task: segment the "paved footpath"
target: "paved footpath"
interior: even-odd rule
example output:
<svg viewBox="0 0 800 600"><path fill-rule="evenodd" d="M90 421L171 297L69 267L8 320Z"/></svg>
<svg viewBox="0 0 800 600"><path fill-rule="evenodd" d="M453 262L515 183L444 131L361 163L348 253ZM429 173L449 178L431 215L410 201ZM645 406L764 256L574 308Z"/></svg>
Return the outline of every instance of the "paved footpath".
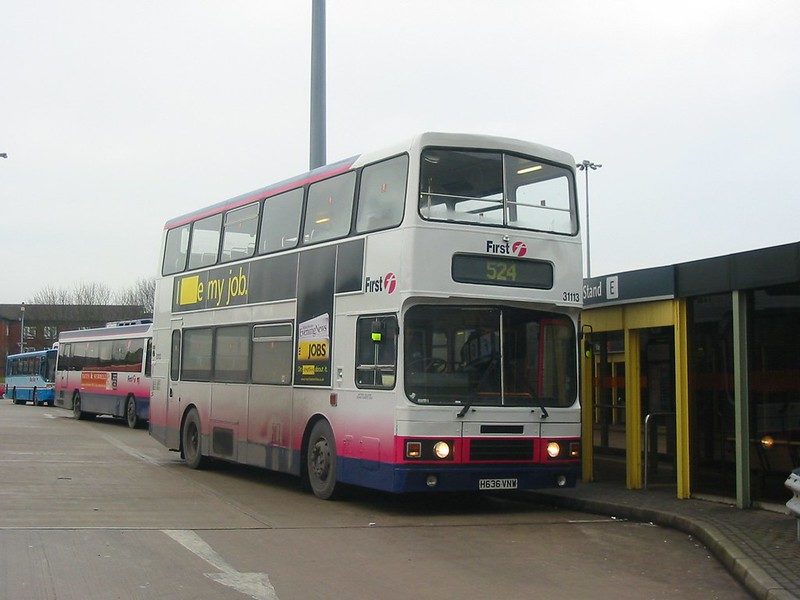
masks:
<svg viewBox="0 0 800 600"><path fill-rule="evenodd" d="M628 490L617 484L592 483L580 484L574 489L531 492L539 501L582 511L653 523L689 533L704 543L731 573L757 598L764 600L800 599L800 544L797 540L797 524L792 515L759 509L741 510L732 505L695 499L681 500L675 498L674 489Z"/></svg>

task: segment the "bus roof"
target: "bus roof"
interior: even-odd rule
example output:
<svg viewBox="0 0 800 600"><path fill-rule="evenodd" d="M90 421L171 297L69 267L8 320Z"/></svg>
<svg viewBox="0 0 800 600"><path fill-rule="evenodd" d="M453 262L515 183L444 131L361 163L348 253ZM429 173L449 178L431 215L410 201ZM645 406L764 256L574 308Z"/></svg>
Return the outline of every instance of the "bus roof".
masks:
<svg viewBox="0 0 800 600"><path fill-rule="evenodd" d="M26 351L22 353L11 354L7 355L7 359L36 356L37 355L42 355L46 354L50 352L54 352L55 350L51 348L47 349Z"/></svg>
<svg viewBox="0 0 800 600"><path fill-rule="evenodd" d="M358 155L329 164L285 180L257 189L174 218L166 222L164 229L168 230L235 208L346 172L355 166L359 166L412 150L420 150L425 147L439 145L459 148L490 149L501 149L534 155L539 158L556 162L574 169L574 158L568 153L549 147L516 139L486 135L455 133L427 132L380 150Z"/></svg>
<svg viewBox="0 0 800 600"><path fill-rule="evenodd" d="M284 192L295 188L340 174L349 170L357 157L352 157L335 163L321 167L297 176L279 182L223 201L170 220L165 225L165 229L171 229L194 221L209 216Z"/></svg>
<svg viewBox="0 0 800 600"><path fill-rule="evenodd" d="M147 337L150 333L152 329L152 324L122 325L118 326L114 325L100 328L85 329L59 332L59 343L95 339L129 337Z"/></svg>

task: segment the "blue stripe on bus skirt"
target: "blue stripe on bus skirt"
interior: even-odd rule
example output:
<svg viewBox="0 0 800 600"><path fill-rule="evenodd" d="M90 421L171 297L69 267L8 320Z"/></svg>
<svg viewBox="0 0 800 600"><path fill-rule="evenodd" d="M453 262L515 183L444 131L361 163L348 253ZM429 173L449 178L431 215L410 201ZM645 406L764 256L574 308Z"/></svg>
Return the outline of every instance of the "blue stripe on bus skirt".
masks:
<svg viewBox="0 0 800 600"><path fill-rule="evenodd" d="M338 462L339 471L338 476L341 482L392 492L457 491L478 490L478 479L517 479L519 489L556 488L556 478L562 474L566 479L565 487L574 487L578 475L579 465L452 465L445 464L407 465L399 465L339 457ZM428 487L427 480L430 475L437 475L437 486Z"/></svg>

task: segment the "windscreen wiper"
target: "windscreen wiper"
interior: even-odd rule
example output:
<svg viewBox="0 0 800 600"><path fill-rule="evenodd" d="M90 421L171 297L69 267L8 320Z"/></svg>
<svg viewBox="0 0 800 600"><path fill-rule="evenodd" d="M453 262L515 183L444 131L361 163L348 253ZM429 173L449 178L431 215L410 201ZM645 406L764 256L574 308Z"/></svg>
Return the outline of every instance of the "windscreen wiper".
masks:
<svg viewBox="0 0 800 600"><path fill-rule="evenodd" d="M457 418L463 418L468 411L472 406L473 402L473 400L468 400L463 406L461 410L457 415Z"/></svg>
<svg viewBox="0 0 800 600"><path fill-rule="evenodd" d="M478 394L473 393L465 402L461 410L457 415L457 418L463 418L469 410L473 405L475 401L479 398Z"/></svg>
<svg viewBox="0 0 800 600"><path fill-rule="evenodd" d="M538 398L532 385L529 381L528 383L529 391L532 400L536 403L538 407L542 412L542 419L549 418L549 414L544 405L542 401Z"/></svg>
<svg viewBox="0 0 800 600"><path fill-rule="evenodd" d="M544 405L541 401L537 401L538 406L542 412L542 419L545 419L549 417L549 414L546 409Z"/></svg>

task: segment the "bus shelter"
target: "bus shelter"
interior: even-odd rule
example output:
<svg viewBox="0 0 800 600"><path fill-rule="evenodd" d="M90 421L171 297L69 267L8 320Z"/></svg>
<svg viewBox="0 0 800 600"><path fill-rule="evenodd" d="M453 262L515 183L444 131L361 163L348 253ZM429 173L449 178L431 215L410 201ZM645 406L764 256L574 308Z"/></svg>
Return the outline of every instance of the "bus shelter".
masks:
<svg viewBox="0 0 800 600"><path fill-rule="evenodd" d="M706 496L733 498L741 508L760 503L785 502L783 482L790 471L800 465L800 355L794 350L800 331L800 243L661 267L585 279L582 317L583 481L617 481L631 489L673 485L678 498Z"/></svg>

